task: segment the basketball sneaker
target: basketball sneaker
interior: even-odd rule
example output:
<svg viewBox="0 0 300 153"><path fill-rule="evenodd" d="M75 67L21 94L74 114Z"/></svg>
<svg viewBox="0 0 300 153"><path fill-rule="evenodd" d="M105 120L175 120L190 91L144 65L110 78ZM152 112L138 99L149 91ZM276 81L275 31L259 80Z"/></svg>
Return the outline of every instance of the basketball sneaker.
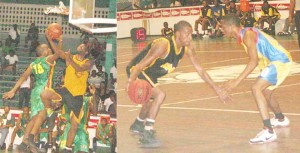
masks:
<svg viewBox="0 0 300 153"><path fill-rule="evenodd" d="M134 134L142 134L144 130L144 123L142 122L135 121L130 127L130 131Z"/></svg>
<svg viewBox="0 0 300 153"><path fill-rule="evenodd" d="M270 119L271 125L274 127L285 127L289 126L290 122L288 118L285 116L284 117L284 118L281 122L280 119L278 119L274 117Z"/></svg>
<svg viewBox="0 0 300 153"><path fill-rule="evenodd" d="M155 136L155 131L153 130L144 130L140 137L139 142L140 140L141 147L146 148L156 148L161 146L161 144L160 140L156 139Z"/></svg>
<svg viewBox="0 0 300 153"><path fill-rule="evenodd" d="M257 134L255 138L251 139L250 139L249 143L252 144L259 144L275 141L277 138L277 136L274 130L272 134L271 132L270 134L269 129L263 129L262 131Z"/></svg>

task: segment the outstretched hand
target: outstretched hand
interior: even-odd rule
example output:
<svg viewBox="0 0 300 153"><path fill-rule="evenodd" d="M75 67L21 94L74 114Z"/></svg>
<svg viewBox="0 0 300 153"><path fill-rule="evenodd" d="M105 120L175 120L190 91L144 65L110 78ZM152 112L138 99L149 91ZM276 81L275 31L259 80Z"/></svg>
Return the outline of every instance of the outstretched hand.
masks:
<svg viewBox="0 0 300 153"><path fill-rule="evenodd" d="M223 103L227 103L232 102L232 98L227 91L223 89L218 87L216 90L217 95L218 93L219 100L223 102Z"/></svg>
<svg viewBox="0 0 300 153"><path fill-rule="evenodd" d="M10 91L5 93L4 93L2 97L2 98L6 100L6 99L10 99L14 97L15 93L16 92Z"/></svg>

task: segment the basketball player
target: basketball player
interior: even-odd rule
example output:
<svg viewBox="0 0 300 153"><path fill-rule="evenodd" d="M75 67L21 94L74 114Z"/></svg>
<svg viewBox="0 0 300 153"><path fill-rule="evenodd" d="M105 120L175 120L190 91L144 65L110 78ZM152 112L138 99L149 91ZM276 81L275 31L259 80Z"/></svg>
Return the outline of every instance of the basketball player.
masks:
<svg viewBox="0 0 300 153"><path fill-rule="evenodd" d="M153 91L154 101L150 103L145 103L142 108L139 115L133 124L131 125L130 130L141 134L140 143L145 147L159 147L160 143L154 136L153 126L155 122L155 119L159 111L160 107L163 102L165 97L165 93L157 86L157 79L167 74L172 72L177 66L180 61L184 55L187 55L201 78L211 86L218 95L221 101L225 102L230 99L225 92L222 91L212 80L203 68L199 64L196 55L194 46L191 44L192 38L192 34L193 30L191 25L185 21L181 21L174 25L174 36L168 39L166 38L160 38L155 40L150 44L138 55L131 61L127 67L128 81L129 83L137 79L142 79L148 81L153 87Z"/></svg>
<svg viewBox="0 0 300 153"><path fill-rule="evenodd" d="M96 104L96 99L95 94L96 90L95 86L89 86L89 90L92 95L91 97L84 96L83 101L82 112L83 116L80 121L76 135L74 141L74 145L73 152L80 153L88 153L89 151L89 137L87 129L87 125L89 120L90 114L90 110L93 115L97 115ZM62 113L66 119L66 125L62 137L61 135L60 144L60 148L64 149L66 146L67 138L70 128L71 130L70 115L70 109L64 105L62 111Z"/></svg>
<svg viewBox="0 0 300 153"><path fill-rule="evenodd" d="M173 36L173 29L168 27L168 22L164 22L163 24L164 28L161 29L161 33L163 37L169 37Z"/></svg>
<svg viewBox="0 0 300 153"><path fill-rule="evenodd" d="M37 119L40 114L44 108L40 95L44 88L51 88L52 84L52 78L54 70L55 60L59 58L59 54L54 54L52 55L51 49L45 44L40 44L36 49L38 58L32 62L26 70L21 76L20 78L15 85L9 92L5 93L4 93L3 97L4 99L8 99L14 97L15 93L22 83L32 74L34 75L35 79L35 84L33 89L32 89L30 101L31 105L31 111L30 118L31 118L26 128L22 143L19 147L19 150L23 151L27 149L29 142L33 142L34 138L34 135L29 135L32 130L34 125L37 121Z"/></svg>
<svg viewBox="0 0 300 153"><path fill-rule="evenodd" d="M300 2L296 0L290 0L289 16L288 21L289 19L289 23L292 23L293 19L294 18L295 18L296 30L297 28L298 41L299 49L300 47Z"/></svg>
<svg viewBox="0 0 300 153"><path fill-rule="evenodd" d="M83 95L85 94L87 87L87 81L90 69L92 64L91 64L90 60L85 57L88 53L88 47L84 44L80 44L77 48L77 54L71 56L70 52L64 52L57 47L53 42L50 42L51 47L53 48L54 52L59 54L62 59L65 59L66 63L66 67L64 79L64 87L55 89L54 90L46 88L41 94L41 97L47 112L47 116L51 116L52 112L53 112L52 107L52 101L56 101L56 102L60 101L64 102L70 111L70 119L71 125L70 129L68 133L66 145L65 152L71 152L73 143L76 133L78 127L82 118L81 111L80 111L82 107L83 103ZM61 43L62 39L59 40Z"/></svg>
<svg viewBox="0 0 300 153"><path fill-rule="evenodd" d="M277 139L277 135L273 129L273 127L282 126L289 126L289 121L287 117L283 115L278 103L273 95L274 91L284 80L288 76L291 66L292 62L292 58L289 52L285 49L274 39L270 36L263 32L255 28L248 28L242 29L240 25L240 19L233 15L227 15L222 22L222 28L225 36L230 37L235 37L244 47L250 59L246 67L242 73L236 79L229 82L224 87L227 91L231 91L233 89L253 71L258 65L261 70L261 73L252 87L252 92L254 96L261 116L263 120L263 130L254 138L249 141L252 144L263 143L273 141ZM268 107L275 113L275 118L270 119Z"/></svg>

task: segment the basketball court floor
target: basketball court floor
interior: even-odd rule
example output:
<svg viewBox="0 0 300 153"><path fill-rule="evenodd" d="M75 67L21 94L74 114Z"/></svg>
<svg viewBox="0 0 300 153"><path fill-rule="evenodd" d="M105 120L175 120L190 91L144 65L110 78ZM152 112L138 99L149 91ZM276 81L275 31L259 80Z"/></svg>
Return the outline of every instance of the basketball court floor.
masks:
<svg viewBox="0 0 300 153"><path fill-rule="evenodd" d="M295 153L300 152L299 141L300 143L300 74L300 51L296 41L296 37L276 37L283 46L291 52L295 62L291 74L279 88L275 92L275 96L279 102L284 113L287 115L291 122L290 126L286 128L275 128L278 137L277 141L265 144L251 145L248 143L249 139L254 137L262 128L262 122L253 97L251 91L251 86L254 82L259 71L257 70L245 80L232 92L233 102L225 104L219 101L213 90L197 76L193 67L187 58L184 58L177 69L171 74L161 79L159 87L166 92L166 99L160 110L155 123L156 135L162 142L161 148L151 149L140 148L138 141L138 136L131 135L128 129L135 119L139 112L139 107L133 104L129 99L125 90L127 79L125 68L129 61L146 46L148 42L156 37L150 37L147 42L134 43L129 39L122 39L118 40L118 128L118 152L123 153ZM238 45L234 39L198 39L193 41L197 48L196 53L201 64L218 84L221 85L225 82L236 78L242 71L248 60L247 54L243 50L242 46Z"/></svg>

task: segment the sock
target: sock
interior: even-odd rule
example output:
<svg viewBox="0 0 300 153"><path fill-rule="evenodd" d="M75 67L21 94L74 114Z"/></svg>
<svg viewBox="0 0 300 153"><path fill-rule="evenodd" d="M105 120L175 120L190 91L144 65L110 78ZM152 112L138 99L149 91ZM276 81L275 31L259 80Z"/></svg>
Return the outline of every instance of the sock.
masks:
<svg viewBox="0 0 300 153"><path fill-rule="evenodd" d="M146 130L153 130L153 126L155 122L155 120L147 118L146 120L145 129Z"/></svg>
<svg viewBox="0 0 300 153"><path fill-rule="evenodd" d="M270 119L265 119L267 120L263 120L264 127L267 127L268 128L270 133L273 133L273 129L271 124Z"/></svg>
<svg viewBox="0 0 300 153"><path fill-rule="evenodd" d="M138 116L135 121L134 123L137 124L144 124L144 120L140 118L138 117L140 116Z"/></svg>
<svg viewBox="0 0 300 153"><path fill-rule="evenodd" d="M65 149L68 150L72 150L72 148L66 146Z"/></svg>
<svg viewBox="0 0 300 153"><path fill-rule="evenodd" d="M279 119L284 119L284 115L280 112L281 113L275 113L275 118L281 120Z"/></svg>
<svg viewBox="0 0 300 153"><path fill-rule="evenodd" d="M34 135L32 134L30 134L28 140L30 142L34 142Z"/></svg>

